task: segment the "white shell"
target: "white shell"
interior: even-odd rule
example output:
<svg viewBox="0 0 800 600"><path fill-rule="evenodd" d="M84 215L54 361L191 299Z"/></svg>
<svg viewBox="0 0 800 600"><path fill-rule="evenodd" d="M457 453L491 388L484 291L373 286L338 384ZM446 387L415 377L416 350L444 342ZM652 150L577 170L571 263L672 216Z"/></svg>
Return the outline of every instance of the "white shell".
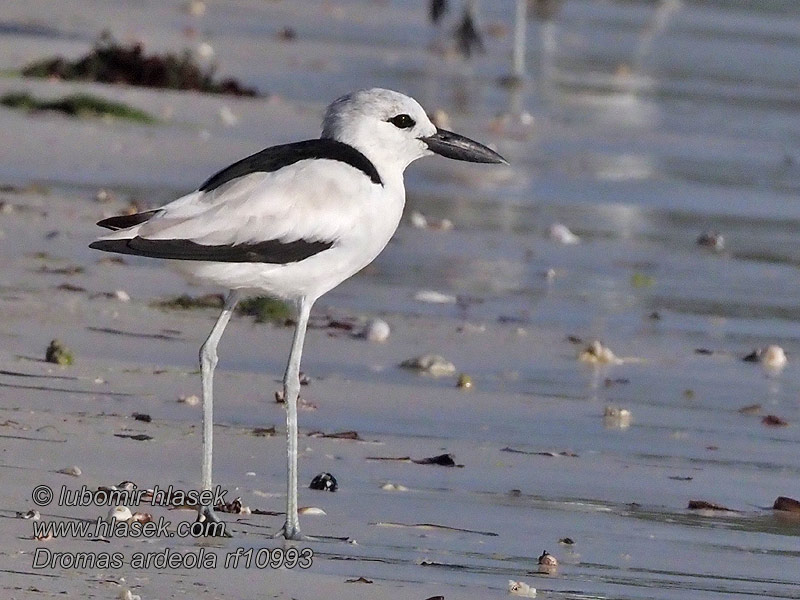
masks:
<svg viewBox="0 0 800 600"><path fill-rule="evenodd" d="M632 417L631 412L627 409L610 406L607 406L604 411L604 425L609 428L618 428L622 429L630 427Z"/></svg>
<svg viewBox="0 0 800 600"><path fill-rule="evenodd" d="M580 238L572 232L570 231L568 227L560 223L554 223L549 230L549 237L556 242L567 245L579 244Z"/></svg>
<svg viewBox="0 0 800 600"><path fill-rule="evenodd" d="M56 472L76 477L81 476L82 472L78 466L72 466L66 467L61 469Z"/></svg>
<svg viewBox="0 0 800 600"><path fill-rule="evenodd" d="M323 516L327 514L323 509L316 507L302 507L298 509L298 515L312 515Z"/></svg>
<svg viewBox="0 0 800 600"><path fill-rule="evenodd" d="M387 482L381 486L381 489L385 491L394 491L403 492L408 491L408 488L400 484L390 483L392 482Z"/></svg>
<svg viewBox="0 0 800 600"><path fill-rule="evenodd" d="M191 394L193 395L183 396L179 397L178 402L186 404L190 406L195 406L200 404L200 399L197 395Z"/></svg>
<svg viewBox="0 0 800 600"><path fill-rule="evenodd" d="M617 364L622 362L609 348L602 345L599 341L595 340L588 345L579 355L579 360L593 364Z"/></svg>
<svg viewBox="0 0 800 600"><path fill-rule="evenodd" d="M107 517L108 521L116 520L121 521L127 521L132 518L132 514L129 508L124 506L116 506L110 508Z"/></svg>
<svg viewBox="0 0 800 600"><path fill-rule="evenodd" d="M388 338L390 334L390 326L384 320L377 318L368 321L364 327L360 336L369 341L378 342L385 342Z"/></svg>
<svg viewBox="0 0 800 600"><path fill-rule="evenodd" d="M416 210L412 210L409 217L411 225L415 228L422 229L427 229L428 225L427 219L424 214Z"/></svg>
<svg viewBox="0 0 800 600"><path fill-rule="evenodd" d="M508 590L511 595L530 598L536 598L536 588L531 587L527 583L520 581L508 580Z"/></svg>
<svg viewBox="0 0 800 600"><path fill-rule="evenodd" d="M787 358L783 348L777 345L771 345L764 349L762 356L762 363L767 369L778 370L783 369L787 363Z"/></svg>
<svg viewBox="0 0 800 600"><path fill-rule="evenodd" d="M455 304L457 300L456 296L432 290L420 290L415 294L414 299L421 302L440 304Z"/></svg>

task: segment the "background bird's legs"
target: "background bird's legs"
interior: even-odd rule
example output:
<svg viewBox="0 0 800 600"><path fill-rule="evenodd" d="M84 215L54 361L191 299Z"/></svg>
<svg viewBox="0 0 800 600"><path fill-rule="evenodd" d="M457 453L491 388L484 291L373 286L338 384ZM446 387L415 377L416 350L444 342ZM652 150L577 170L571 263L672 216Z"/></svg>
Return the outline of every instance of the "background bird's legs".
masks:
<svg viewBox="0 0 800 600"><path fill-rule="evenodd" d="M203 410L203 451L202 474L202 486L204 490L210 490L212 483L213 427L213 374L218 361L217 348L219 342L239 299L239 293L235 290L231 290L225 300L223 308L208 337L200 349L200 362L202 378ZM213 512L213 507L200 507L198 509L198 520L203 521L208 520L219 520Z"/></svg>

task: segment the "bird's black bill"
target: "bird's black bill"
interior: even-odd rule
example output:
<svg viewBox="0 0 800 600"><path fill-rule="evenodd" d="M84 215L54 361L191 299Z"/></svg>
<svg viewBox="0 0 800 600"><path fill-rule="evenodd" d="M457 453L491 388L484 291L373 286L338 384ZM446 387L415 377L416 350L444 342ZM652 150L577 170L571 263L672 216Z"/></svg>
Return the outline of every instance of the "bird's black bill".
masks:
<svg viewBox="0 0 800 600"><path fill-rule="evenodd" d="M448 158L465 161L483 163L494 163L509 164L502 156L485 146L466 137L443 129L437 128L436 134L420 139L427 144L429 149L435 153Z"/></svg>

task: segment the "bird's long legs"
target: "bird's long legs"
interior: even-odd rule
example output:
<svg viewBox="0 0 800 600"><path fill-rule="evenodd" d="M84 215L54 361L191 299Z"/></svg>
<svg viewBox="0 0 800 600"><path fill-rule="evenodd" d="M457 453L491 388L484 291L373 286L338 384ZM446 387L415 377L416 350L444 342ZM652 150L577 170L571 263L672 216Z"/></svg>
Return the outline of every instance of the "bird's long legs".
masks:
<svg viewBox="0 0 800 600"><path fill-rule="evenodd" d="M297 468L298 448L297 425L297 405L300 388L299 371L305 335L311 308L314 301L303 296L298 303L298 316L290 355L283 381L284 389L284 398L287 414L287 453L288 469L286 521L281 534L287 539L301 539L299 523L297 497Z"/></svg>
<svg viewBox="0 0 800 600"><path fill-rule="evenodd" d="M204 490L210 490L212 485L213 426L213 374L218 361L217 346L239 300L239 293L235 290L231 290L225 300L223 308L208 337L200 349L200 363L202 379L203 411L203 451L202 474L202 486ZM218 520L211 507L205 507L199 506L198 520Z"/></svg>

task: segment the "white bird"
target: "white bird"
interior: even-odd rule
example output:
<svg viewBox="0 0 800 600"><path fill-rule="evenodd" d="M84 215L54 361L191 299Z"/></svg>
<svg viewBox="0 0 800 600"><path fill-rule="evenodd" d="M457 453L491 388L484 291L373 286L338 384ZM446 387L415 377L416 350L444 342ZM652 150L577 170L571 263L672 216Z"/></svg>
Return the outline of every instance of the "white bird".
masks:
<svg viewBox="0 0 800 600"><path fill-rule="evenodd" d="M154 210L102 220L98 225L114 230L89 246L98 250L174 260L181 270L194 278L229 289L222 311L200 351L203 401L203 489L211 489L212 476L213 373L217 362L217 345L239 299L245 294L266 294L293 302L296 309L296 326L283 384L287 419L288 475L286 521L280 534L289 539L301 539L297 507L297 406L300 362L310 309L318 298L369 264L385 247L398 226L405 203L403 171L413 160L435 153L452 159L489 163L507 163L498 153L465 137L435 127L416 100L394 91L377 88L357 91L337 99L326 110L321 138L271 147L232 164L207 180L198 190ZM218 520L210 506L199 510L198 520Z"/></svg>

